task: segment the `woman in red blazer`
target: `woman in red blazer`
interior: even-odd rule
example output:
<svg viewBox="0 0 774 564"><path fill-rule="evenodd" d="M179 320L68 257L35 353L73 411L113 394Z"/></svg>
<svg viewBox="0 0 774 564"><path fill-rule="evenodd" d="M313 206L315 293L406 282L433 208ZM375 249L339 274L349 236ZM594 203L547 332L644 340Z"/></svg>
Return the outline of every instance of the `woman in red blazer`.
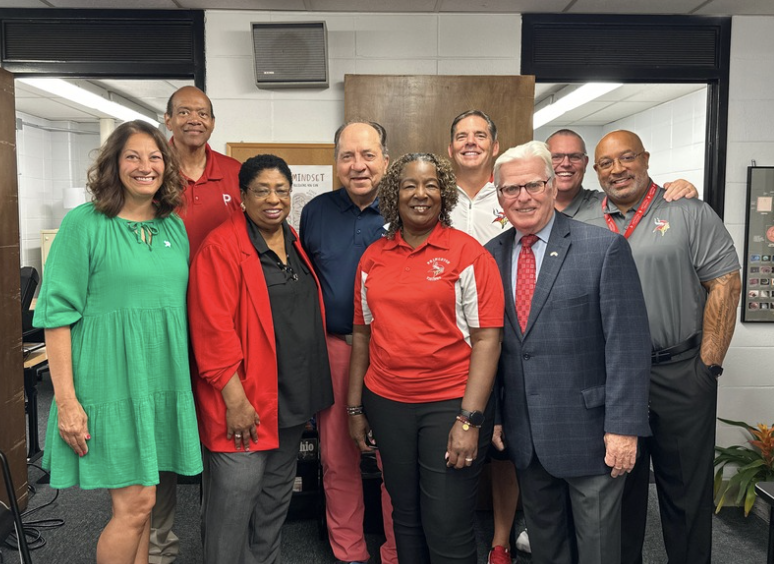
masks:
<svg viewBox="0 0 774 564"><path fill-rule="evenodd" d="M290 210L292 175L285 161L273 155L259 155L246 161L238 174L243 208L208 235L190 266L189 313L193 348L199 375L194 384L204 458L202 514L205 563L276 562L279 558L279 534L291 500L300 437L310 416L332 404L333 399L325 338L323 302L319 284L294 230L285 222Z"/></svg>

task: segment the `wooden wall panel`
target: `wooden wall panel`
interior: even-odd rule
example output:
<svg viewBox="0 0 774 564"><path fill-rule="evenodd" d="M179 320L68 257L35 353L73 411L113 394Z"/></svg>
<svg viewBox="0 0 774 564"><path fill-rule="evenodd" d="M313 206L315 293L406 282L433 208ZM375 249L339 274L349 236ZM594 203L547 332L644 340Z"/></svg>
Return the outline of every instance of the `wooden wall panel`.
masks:
<svg viewBox="0 0 774 564"><path fill-rule="evenodd" d="M20 260L19 237L19 220L16 151L14 76L0 68L0 328L0 420L0 448L6 455L10 463L17 498L22 509L27 506L26 428L25 423L23 377L23 359L21 343ZM0 486L0 498L7 504L5 486Z"/></svg>
<svg viewBox="0 0 774 564"><path fill-rule="evenodd" d="M497 126L501 152L512 146L531 140L533 136L532 118L534 103L534 76L447 76L425 75L406 76L384 75L345 75L345 120L360 118L375 120L386 127L389 153L393 159L407 152L432 152L448 157L447 149L450 141L450 126L454 117L469 109L479 109L490 115Z"/></svg>

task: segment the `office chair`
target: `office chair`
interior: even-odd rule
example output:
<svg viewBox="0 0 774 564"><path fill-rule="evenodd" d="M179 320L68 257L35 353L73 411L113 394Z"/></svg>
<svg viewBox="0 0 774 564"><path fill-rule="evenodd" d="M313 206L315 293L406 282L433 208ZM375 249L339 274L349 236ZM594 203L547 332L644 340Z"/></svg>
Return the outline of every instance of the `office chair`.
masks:
<svg viewBox="0 0 774 564"><path fill-rule="evenodd" d="M2 469L4 481L10 504L10 511L17 535L21 564L32 564L29 550L24 532L22 520L15 493L8 461L4 453L0 450L0 465ZM0 530L2 530L4 525L8 520L7 512L9 512L4 506L0 505ZM10 532L10 526L7 531Z"/></svg>
<svg viewBox="0 0 774 564"><path fill-rule="evenodd" d="M20 268L20 289L22 321L22 328L23 340L26 342L43 342L43 331L33 327L32 323L35 311L30 309L33 298L40 281L40 277L37 271L34 267L25 266Z"/></svg>

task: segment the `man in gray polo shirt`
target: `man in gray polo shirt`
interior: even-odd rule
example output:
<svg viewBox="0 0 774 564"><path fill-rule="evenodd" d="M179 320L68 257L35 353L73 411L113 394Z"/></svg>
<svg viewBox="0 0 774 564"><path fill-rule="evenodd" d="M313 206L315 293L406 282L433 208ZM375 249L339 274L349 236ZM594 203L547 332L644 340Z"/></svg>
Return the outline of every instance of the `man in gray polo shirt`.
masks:
<svg viewBox="0 0 774 564"><path fill-rule="evenodd" d="M640 441L640 457L626 483L622 514L622 562L641 563L647 507L649 462L652 458L660 507L662 527L669 562L709 563L711 558L713 463L718 377L723 373L722 364L733 334L741 288L739 260L731 238L722 221L705 202L686 199L666 204L663 190L648 177L649 155L638 136L628 131L616 131L604 136L596 148L594 168L607 197L603 204L604 218L592 222L624 234L631 245L646 302L653 348L650 397L650 423L653 436Z"/></svg>

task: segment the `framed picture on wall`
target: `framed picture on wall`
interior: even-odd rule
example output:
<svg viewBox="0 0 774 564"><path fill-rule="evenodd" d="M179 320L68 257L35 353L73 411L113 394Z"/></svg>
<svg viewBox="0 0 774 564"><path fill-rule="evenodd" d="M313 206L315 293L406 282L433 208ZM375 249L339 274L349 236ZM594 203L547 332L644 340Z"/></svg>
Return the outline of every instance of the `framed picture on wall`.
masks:
<svg viewBox="0 0 774 564"><path fill-rule="evenodd" d="M761 167L753 166L748 168L748 181L746 223L743 282L742 322L774 322L774 167Z"/></svg>

